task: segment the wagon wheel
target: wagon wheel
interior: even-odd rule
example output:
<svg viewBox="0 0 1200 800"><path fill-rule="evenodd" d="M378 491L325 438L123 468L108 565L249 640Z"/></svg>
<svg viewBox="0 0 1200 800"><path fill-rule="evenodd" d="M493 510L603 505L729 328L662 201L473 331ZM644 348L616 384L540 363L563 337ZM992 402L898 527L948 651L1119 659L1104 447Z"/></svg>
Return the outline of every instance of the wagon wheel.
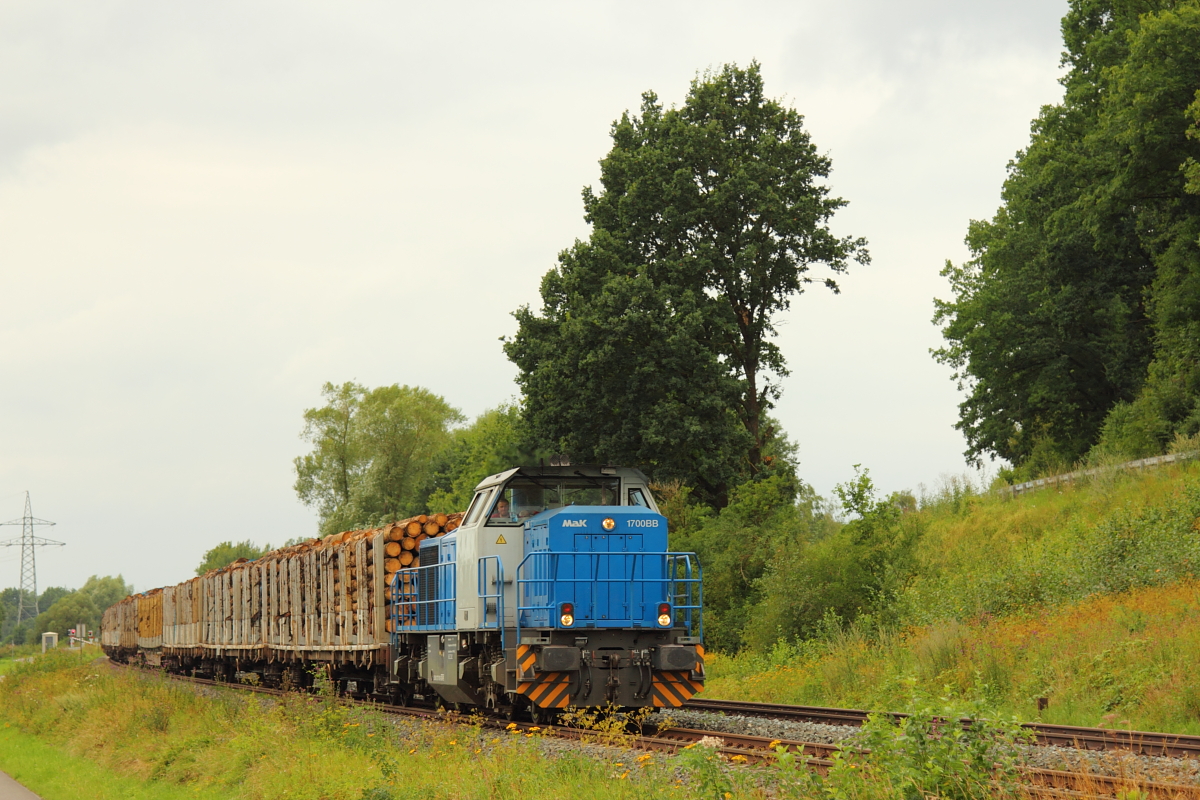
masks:
<svg viewBox="0 0 1200 800"><path fill-rule="evenodd" d="M545 709L532 702L529 707L529 714L531 722L535 725L541 725L548 721L550 715L548 709Z"/></svg>

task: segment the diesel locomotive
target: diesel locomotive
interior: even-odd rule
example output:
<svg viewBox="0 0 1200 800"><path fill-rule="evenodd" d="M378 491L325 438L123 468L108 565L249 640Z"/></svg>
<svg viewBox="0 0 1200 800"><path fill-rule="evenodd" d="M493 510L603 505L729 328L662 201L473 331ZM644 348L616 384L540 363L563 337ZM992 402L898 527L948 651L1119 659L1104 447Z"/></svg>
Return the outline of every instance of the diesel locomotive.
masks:
<svg viewBox="0 0 1200 800"><path fill-rule="evenodd" d="M539 722L568 707L655 708L680 706L704 686L702 574L695 554L669 550L666 519L658 510L644 475L636 469L592 466L519 467L484 478L453 530L421 540L407 567L388 572L385 555L390 527L344 535L339 546L322 541L282 550L180 584L127 598L105 612L101 631L104 650L114 660L155 665L173 671L230 679L251 677L265 684L305 686L322 672L346 694L404 704L414 700L511 716L522 712Z"/></svg>

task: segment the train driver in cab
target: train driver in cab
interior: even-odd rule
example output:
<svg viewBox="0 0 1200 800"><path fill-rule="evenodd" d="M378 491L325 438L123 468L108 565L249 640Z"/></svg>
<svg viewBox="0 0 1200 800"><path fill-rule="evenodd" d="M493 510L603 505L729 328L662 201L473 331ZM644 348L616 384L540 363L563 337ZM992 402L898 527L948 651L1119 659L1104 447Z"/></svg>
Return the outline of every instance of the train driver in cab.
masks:
<svg viewBox="0 0 1200 800"><path fill-rule="evenodd" d="M490 519L497 520L495 519L511 520L510 509L510 504L507 498L501 496L494 506Z"/></svg>

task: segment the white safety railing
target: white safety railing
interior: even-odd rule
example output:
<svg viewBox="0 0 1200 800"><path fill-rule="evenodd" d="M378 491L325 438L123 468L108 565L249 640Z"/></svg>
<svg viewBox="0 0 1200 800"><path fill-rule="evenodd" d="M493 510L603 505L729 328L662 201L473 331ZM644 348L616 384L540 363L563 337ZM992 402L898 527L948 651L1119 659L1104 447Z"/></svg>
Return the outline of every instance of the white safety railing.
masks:
<svg viewBox="0 0 1200 800"><path fill-rule="evenodd" d="M998 492L1013 497L1032 491L1061 484L1068 484L1084 478L1115 470L1136 470L1151 469L1200 457L1200 451L1182 452L1134 460L1113 466L1099 467L1051 476L1000 488Z"/></svg>

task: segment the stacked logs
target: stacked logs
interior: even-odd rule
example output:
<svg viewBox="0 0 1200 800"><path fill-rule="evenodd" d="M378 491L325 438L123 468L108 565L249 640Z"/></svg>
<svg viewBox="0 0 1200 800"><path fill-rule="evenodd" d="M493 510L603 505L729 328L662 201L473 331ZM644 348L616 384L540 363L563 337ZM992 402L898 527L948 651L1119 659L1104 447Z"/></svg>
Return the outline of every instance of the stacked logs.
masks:
<svg viewBox="0 0 1200 800"><path fill-rule="evenodd" d="M326 537L316 544L320 547L346 547L346 595L352 598L350 610L357 610L357 577L359 573L355 548L349 545L361 540L366 540L366 556L369 562L364 566L373 567L376 559L382 558L385 576L385 586L390 586L394 575L399 571L419 565L418 555L420 543L426 539L439 536L454 530L459 526L463 515L459 513L451 514L438 513L418 515L374 529L343 532ZM383 534L383 553L375 553L376 534ZM335 570L334 581L339 583L344 577Z"/></svg>
<svg viewBox="0 0 1200 800"><path fill-rule="evenodd" d="M419 515L384 527L385 585L390 586L397 573L401 573L399 579L401 596L411 594L414 586L412 576L403 571L419 566L419 544L426 539L441 536L454 530L460 525L463 513L450 514L439 513L427 515ZM402 604L400 611L402 616L410 620L405 624L410 624L413 610L412 605ZM390 632L394 631L394 622L390 614L384 627Z"/></svg>
<svg viewBox="0 0 1200 800"><path fill-rule="evenodd" d="M419 546L424 539L441 536L458 528L464 514L422 514L372 529L348 531L291 545L265 554L255 562L239 559L227 567L209 572L202 579L220 581L218 590L206 593L211 608L204 609L204 618L221 628L233 626L232 618L218 608L218 594L230 594L234 588L232 571L248 570L246 577L250 605L241 616L257 618L264 611L269 623L268 641L289 641L301 636L306 642L326 641L327 637L366 636L378 609L383 616L379 619L390 632L394 626L391 614L383 611L391 599L387 588L397 573L419 566ZM231 630L221 634L214 629L205 635L205 641L222 642L239 638ZM401 574L402 584L407 589L414 585L409 575ZM384 579L382 595L378 594L376 581L382 571ZM264 592L267 582L273 588Z"/></svg>
<svg viewBox="0 0 1200 800"><path fill-rule="evenodd" d="M391 524L384 527L385 571L385 579L389 585L394 574L405 568L418 566L418 554L420 542L428 538L437 537L454 530L460 525L462 514L449 514L440 513L431 515L421 515Z"/></svg>

